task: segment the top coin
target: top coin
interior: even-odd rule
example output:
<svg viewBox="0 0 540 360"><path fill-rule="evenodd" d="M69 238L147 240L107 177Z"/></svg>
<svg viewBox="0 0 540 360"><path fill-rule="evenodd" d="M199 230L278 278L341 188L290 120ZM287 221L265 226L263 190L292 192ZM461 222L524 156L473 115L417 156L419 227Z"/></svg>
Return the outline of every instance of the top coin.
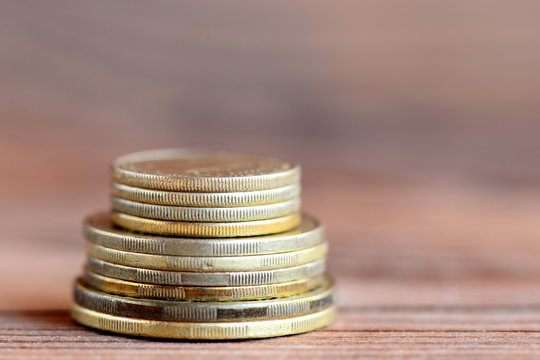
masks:
<svg viewBox="0 0 540 360"><path fill-rule="evenodd" d="M294 162L278 158L253 154L229 151L210 151L186 149L166 149L134 153L118 158L113 165L113 180L121 184L150 189L176 191L209 192L228 192L251 191L271 189L298 183L300 178L300 166Z"/></svg>

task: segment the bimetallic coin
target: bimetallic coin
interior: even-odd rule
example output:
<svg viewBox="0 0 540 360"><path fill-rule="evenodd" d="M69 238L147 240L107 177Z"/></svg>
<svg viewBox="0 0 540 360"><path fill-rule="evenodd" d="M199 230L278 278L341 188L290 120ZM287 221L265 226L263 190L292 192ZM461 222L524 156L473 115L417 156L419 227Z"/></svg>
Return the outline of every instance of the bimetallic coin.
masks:
<svg viewBox="0 0 540 360"><path fill-rule="evenodd" d="M322 243L313 247L291 252L275 254L225 257L168 256L164 255L146 254L119 250L104 247L87 242L87 250L88 256L105 261L117 264L148 269L170 270L177 271L191 271L214 272L239 271L268 270L296 266L312 262L324 258L327 252L327 243Z"/></svg>
<svg viewBox="0 0 540 360"><path fill-rule="evenodd" d="M113 223L126 229L147 233L165 235L196 237L235 237L265 235L278 233L290 230L298 226L301 221L301 217L298 213L272 219L241 222L181 222L149 219L130 215L118 212L112 212L112 219Z"/></svg>
<svg viewBox="0 0 540 360"><path fill-rule="evenodd" d="M307 292L321 285L324 279L322 275L312 277L283 283L251 286L226 286L212 287L204 286L200 287L186 286L157 285L153 284L138 283L115 279L97 274L90 271L85 271L83 275L83 281L90 286L103 292L118 295L139 298L169 300L210 301L228 301L255 300L286 297Z"/></svg>
<svg viewBox="0 0 540 360"><path fill-rule="evenodd" d="M240 256L268 254L294 251L314 246L324 241L324 231L322 225L313 217L303 215L301 223L296 229L278 234L254 237L209 239L197 238L184 238L146 235L119 229L112 224L110 212L99 212L86 219L84 229L85 237L95 244L110 248L152 254L190 256Z"/></svg>
<svg viewBox="0 0 540 360"><path fill-rule="evenodd" d="M136 299L107 294L90 288L79 280L74 287L74 298L76 303L88 309L104 313L120 316L152 320L169 321L229 321L240 320L244 321L268 319L297 316L320 310L333 304L333 286L331 281L327 278L321 286L306 293L285 298L268 300L248 301L213 302L177 301Z"/></svg>
<svg viewBox="0 0 540 360"><path fill-rule="evenodd" d="M295 184L273 189L245 192L210 193L196 192L178 192L154 190L134 187L113 182L111 186L111 192L114 196L125 199L149 204L179 206L212 207L228 207L249 206L271 204L293 199L300 196L300 184Z"/></svg>
<svg viewBox="0 0 540 360"><path fill-rule="evenodd" d="M278 319L255 321L225 322L181 322L146 320L115 316L87 309L74 303L71 309L71 315L73 319L83 325L102 330L137 336L183 339L206 340L264 338L303 333L327 326L334 320L336 311L335 306L330 306L320 311L301 316Z"/></svg>
<svg viewBox="0 0 540 360"><path fill-rule="evenodd" d="M115 211L146 218L161 220L203 222L235 222L270 219L279 217L299 212L300 206L300 200L297 198L278 203L263 205L240 207L217 207L213 208L197 207L185 207L147 204L136 202L115 197L111 197L112 210Z"/></svg>
<svg viewBox="0 0 540 360"><path fill-rule="evenodd" d="M118 158L113 165L113 181L119 183L136 187L160 190L195 192L238 192L271 189L298 183L300 175L300 167L296 163L278 158L238 152L226 151L207 151L184 149L165 149L134 153Z"/></svg>
<svg viewBox="0 0 540 360"><path fill-rule="evenodd" d="M242 286L272 284L298 280L319 275L323 273L325 268L325 259L294 267L262 271L228 272L185 272L145 269L114 264L90 257L86 266L92 271L98 274L118 279L144 283L170 285L199 286Z"/></svg>

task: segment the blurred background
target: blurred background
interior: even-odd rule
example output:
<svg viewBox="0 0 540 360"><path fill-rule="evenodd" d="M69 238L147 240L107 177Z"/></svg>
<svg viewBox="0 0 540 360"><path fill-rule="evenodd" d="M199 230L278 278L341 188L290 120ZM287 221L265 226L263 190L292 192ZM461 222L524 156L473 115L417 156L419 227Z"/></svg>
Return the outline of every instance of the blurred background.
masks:
<svg viewBox="0 0 540 360"><path fill-rule="evenodd" d="M88 213L108 206L109 165L116 156L144 149L193 146L258 151L292 158L303 164L304 208L326 222L331 246L330 269L342 286L342 306L382 304L529 303L540 298L540 291L530 286L540 279L539 217L540 213L540 100L540 3L536 1L468 0L442 1L415 0L305 1L62 1L2 1L0 11L0 308L66 308L70 301L70 284L84 262L81 221Z"/></svg>

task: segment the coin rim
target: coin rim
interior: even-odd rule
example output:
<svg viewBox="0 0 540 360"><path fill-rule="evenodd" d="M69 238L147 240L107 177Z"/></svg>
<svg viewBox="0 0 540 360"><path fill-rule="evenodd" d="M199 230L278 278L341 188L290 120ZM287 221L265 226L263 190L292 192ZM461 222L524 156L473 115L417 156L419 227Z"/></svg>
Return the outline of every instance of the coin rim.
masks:
<svg viewBox="0 0 540 360"><path fill-rule="evenodd" d="M253 191L235 192L225 192L221 193L213 192L189 192L167 191L148 189L136 187L118 183L112 181L110 190L111 195L128 200L149 204L159 205L182 206L207 207L235 207L264 205L276 203L300 197L301 193L301 188L300 184L292 184L277 188Z"/></svg>
<svg viewBox="0 0 540 360"><path fill-rule="evenodd" d="M162 255L195 256L223 256L272 254L298 250L316 245L324 241L324 226L317 218L304 214L302 216L301 223L298 228L278 234L264 235L254 237L232 238L194 238L163 236L138 233L116 227L111 220L111 212L100 211L88 216L84 222L84 237L88 240L99 245L120 250Z"/></svg>
<svg viewBox="0 0 540 360"><path fill-rule="evenodd" d="M229 192L252 191L270 189L284 186L299 182L300 178L300 165L296 162L278 157L238 151L216 150L207 151L203 150L178 148L180 149L161 149L138 152L124 155L116 159L112 164L113 181L131 186L156 190L208 192ZM168 174L164 175L141 173L121 168L124 164L138 161L149 161L172 157L195 152L201 153L208 152L239 154L271 158L280 160L291 164L291 168L266 174L228 177L194 177Z"/></svg>
<svg viewBox="0 0 540 360"><path fill-rule="evenodd" d="M112 212L111 216L113 223L121 227L134 231L153 234L178 236L201 237L238 237L262 235L274 234L287 231L296 227L300 224L301 218L300 213L295 213L281 217L271 219L239 222L185 222L149 219L118 212Z"/></svg>
<svg viewBox="0 0 540 360"><path fill-rule="evenodd" d="M166 300L214 301L250 300L254 300L285 297L306 292L318 286L323 282L325 275L322 274L311 277L282 283L247 286L182 286L141 283L113 278L95 273L86 268L82 275L83 280L92 287L109 294L139 298ZM298 290L293 290L297 286ZM228 292L228 295L222 295ZM241 293L250 293L244 295Z"/></svg>
<svg viewBox="0 0 540 360"><path fill-rule="evenodd" d="M242 286L272 284L297 280L303 278L315 276L324 273L326 266L325 258L306 264L293 267L261 271L227 272L214 272L210 273L200 272L183 272L163 270L144 269L115 264L89 257L87 259L87 267L98 274L123 280L144 283L167 285L192 286ZM186 276L188 279L181 279ZM123 273L118 274L121 270Z"/></svg>
<svg viewBox="0 0 540 360"><path fill-rule="evenodd" d="M226 272L268 270L278 269L306 264L326 257L328 250L328 245L325 241L315 246L295 251L273 254L226 257L178 256L147 254L113 249L87 242L86 245L87 256L116 264L147 269L178 271L209 272Z"/></svg>
<svg viewBox="0 0 540 360"><path fill-rule="evenodd" d="M296 198L280 202L270 204L240 207L206 207L176 206L147 204L112 196L110 197L112 211L149 219L172 221L205 222L240 222L270 219L281 217L298 212L301 205L300 198Z"/></svg>
<svg viewBox="0 0 540 360"><path fill-rule="evenodd" d="M138 317L151 320L170 321L213 321L220 322L241 320L246 321L297 316L316 311L333 303L334 282L327 276L322 285L307 292L283 298L262 300L250 300L219 302L178 301L170 300L143 299L120 296L106 293L90 287L79 278L75 281L73 289L74 302L88 309L113 315L129 317ZM270 314L274 309L278 314ZM213 314L217 318L212 318ZM303 305L307 305L306 309Z"/></svg>
<svg viewBox="0 0 540 360"><path fill-rule="evenodd" d="M279 319L237 322L182 322L158 321L135 319L110 315L89 310L74 303L71 308L70 314L73 319L80 324L97 329L122 334L147 337L204 340L246 339L255 338L265 338L289 335L308 332L328 326L335 319L337 308L333 305L319 311L302 316Z"/></svg>

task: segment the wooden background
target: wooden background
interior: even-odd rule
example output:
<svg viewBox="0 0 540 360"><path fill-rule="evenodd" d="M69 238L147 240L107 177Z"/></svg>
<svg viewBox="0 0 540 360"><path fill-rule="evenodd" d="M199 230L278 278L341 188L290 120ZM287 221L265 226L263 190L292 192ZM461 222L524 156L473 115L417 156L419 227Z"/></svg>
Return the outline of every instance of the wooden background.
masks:
<svg viewBox="0 0 540 360"><path fill-rule="evenodd" d="M540 121L540 41L539 2L529 0L392 1L388 0L336 1L165 1L3 1L0 10L0 358L178 358L181 354L197 358L302 358L413 357L507 358L540 357ZM308 334L267 340L217 343L143 340L100 333L78 326L69 320L70 286L84 261L81 221L88 212L108 207L108 165L118 155L142 149L188 146L255 150L290 157L304 164L304 209L324 220L331 247L328 270L338 280L340 314L330 328Z"/></svg>

